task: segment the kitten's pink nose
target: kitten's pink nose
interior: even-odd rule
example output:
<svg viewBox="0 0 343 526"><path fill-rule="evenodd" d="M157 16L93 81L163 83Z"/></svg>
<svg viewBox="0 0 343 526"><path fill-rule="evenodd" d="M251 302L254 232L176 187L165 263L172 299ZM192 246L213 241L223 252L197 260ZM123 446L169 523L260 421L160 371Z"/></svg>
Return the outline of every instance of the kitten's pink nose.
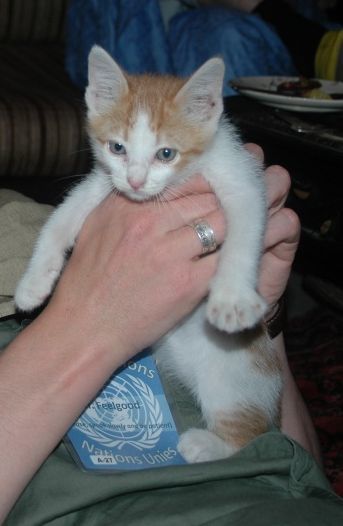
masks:
<svg viewBox="0 0 343 526"><path fill-rule="evenodd" d="M128 181L133 190L139 190L143 185L144 187L145 180L138 180L132 177L128 177Z"/></svg>

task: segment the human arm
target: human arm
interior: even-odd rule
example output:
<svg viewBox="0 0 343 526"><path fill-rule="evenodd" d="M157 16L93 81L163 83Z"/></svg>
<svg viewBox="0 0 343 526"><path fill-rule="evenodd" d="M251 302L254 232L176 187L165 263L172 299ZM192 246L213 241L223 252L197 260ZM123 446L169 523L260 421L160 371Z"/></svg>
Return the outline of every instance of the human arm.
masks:
<svg viewBox="0 0 343 526"><path fill-rule="evenodd" d="M192 230L186 226L201 214L214 224L219 241L223 239L224 229L218 217L216 200L199 180L190 186L188 192L201 194L192 196L192 210L187 197L179 199L165 207L157 207L155 203L137 204L118 196L111 195L93 212L84 225L72 255L48 306L13 342L0 357L0 445L1 457L0 484L0 518L4 517L33 475L86 405L94 396L114 370L139 351L159 338L193 308L207 292L209 280L215 271L218 254L213 254L201 260L194 258L199 252L199 243Z"/></svg>

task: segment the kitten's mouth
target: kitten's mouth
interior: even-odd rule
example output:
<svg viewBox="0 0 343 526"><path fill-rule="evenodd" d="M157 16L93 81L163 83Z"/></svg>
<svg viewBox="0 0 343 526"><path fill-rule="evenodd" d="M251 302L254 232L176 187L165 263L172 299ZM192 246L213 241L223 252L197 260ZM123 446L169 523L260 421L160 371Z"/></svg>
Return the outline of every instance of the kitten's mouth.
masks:
<svg viewBox="0 0 343 526"><path fill-rule="evenodd" d="M138 201L146 201L152 199L153 196L151 196L143 192L138 193L136 192L130 192L126 194L131 200Z"/></svg>
<svg viewBox="0 0 343 526"><path fill-rule="evenodd" d="M120 192L129 199L133 201L141 202L144 201L148 201L154 198L155 196L154 194L150 194L143 189L135 190L129 190L131 189Z"/></svg>
<svg viewBox="0 0 343 526"><path fill-rule="evenodd" d="M142 188L138 190L124 189L126 190L119 192L125 196L129 199L136 202L151 201L163 202L168 201L178 195L170 192L170 186L169 186L161 190L151 191L149 192Z"/></svg>
<svg viewBox="0 0 343 526"><path fill-rule="evenodd" d="M114 193L116 193L128 198L129 199L135 201L142 201L151 199L152 195L151 197L144 189L134 190L130 188L124 187L119 187L122 185L116 185L112 180L112 185Z"/></svg>
<svg viewBox="0 0 343 526"><path fill-rule="evenodd" d="M149 201L154 199L161 195L161 190L151 191L147 191L143 186L138 189L134 189L128 186L124 185L117 185L112 181L113 188L115 193L118 193L124 196L133 201L141 202L144 201Z"/></svg>

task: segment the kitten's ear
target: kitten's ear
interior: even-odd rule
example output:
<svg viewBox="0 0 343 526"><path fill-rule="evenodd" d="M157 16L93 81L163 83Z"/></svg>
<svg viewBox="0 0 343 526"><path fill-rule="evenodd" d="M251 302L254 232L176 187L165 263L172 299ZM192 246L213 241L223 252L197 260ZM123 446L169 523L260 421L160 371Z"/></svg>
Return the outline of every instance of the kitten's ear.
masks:
<svg viewBox="0 0 343 526"><path fill-rule="evenodd" d="M85 97L89 112L89 115L97 115L105 113L121 96L128 92L128 85L125 76L119 67L110 55L102 48L98 46L94 46L91 50L88 61L88 77L89 83L86 92Z"/></svg>
<svg viewBox="0 0 343 526"><path fill-rule="evenodd" d="M225 68L223 60L219 58L214 58L209 60L196 71L179 91L174 100L183 110L192 121L200 123L206 123L216 125L223 110L222 91Z"/></svg>

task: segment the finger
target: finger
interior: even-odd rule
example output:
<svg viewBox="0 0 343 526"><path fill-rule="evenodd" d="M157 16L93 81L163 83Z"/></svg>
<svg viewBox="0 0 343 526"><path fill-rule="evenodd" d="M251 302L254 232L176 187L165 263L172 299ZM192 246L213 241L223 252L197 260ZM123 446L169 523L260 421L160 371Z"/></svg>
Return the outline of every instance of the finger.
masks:
<svg viewBox="0 0 343 526"><path fill-rule="evenodd" d="M272 165L266 169L265 174L266 188L267 194L268 212L270 216L282 208L287 198L290 188L291 183L290 176L287 170L280 166L276 165Z"/></svg>
<svg viewBox="0 0 343 526"><path fill-rule="evenodd" d="M262 163L264 162L264 152L262 148L258 145L254 143L247 143L246 145L245 143L245 148L253 155Z"/></svg>
<svg viewBox="0 0 343 526"><path fill-rule="evenodd" d="M212 193L205 193L198 195L188 195L182 198L176 199L172 201L160 202L161 218L160 220L167 230L171 231L176 230L191 224L198 219L203 218L214 212L219 211L219 204L214 194Z"/></svg>
<svg viewBox="0 0 343 526"><path fill-rule="evenodd" d="M188 225L181 228L170 233L168 237L168 243L170 243L170 250L183 255L188 258L197 258L202 255L202 245L198 235L192 226ZM203 217L203 218L210 226L213 230L215 236L216 242L218 246L224 242L226 228L224 216L221 211L218 210Z"/></svg>
<svg viewBox="0 0 343 526"><path fill-rule="evenodd" d="M283 293L286 287L288 281L291 268L296 252L298 244L300 232L300 224L297 216L291 209L283 209L270 218L266 236L266 244L267 248L262 257L259 278L259 288L260 292L270 306L275 304Z"/></svg>
<svg viewBox="0 0 343 526"><path fill-rule="evenodd" d="M289 251L295 251L300 237L300 222L296 213L292 209L284 208L274 214L269 220L267 226L264 243L266 251L272 251L274 255L278 256L281 259L287 259L289 255Z"/></svg>

